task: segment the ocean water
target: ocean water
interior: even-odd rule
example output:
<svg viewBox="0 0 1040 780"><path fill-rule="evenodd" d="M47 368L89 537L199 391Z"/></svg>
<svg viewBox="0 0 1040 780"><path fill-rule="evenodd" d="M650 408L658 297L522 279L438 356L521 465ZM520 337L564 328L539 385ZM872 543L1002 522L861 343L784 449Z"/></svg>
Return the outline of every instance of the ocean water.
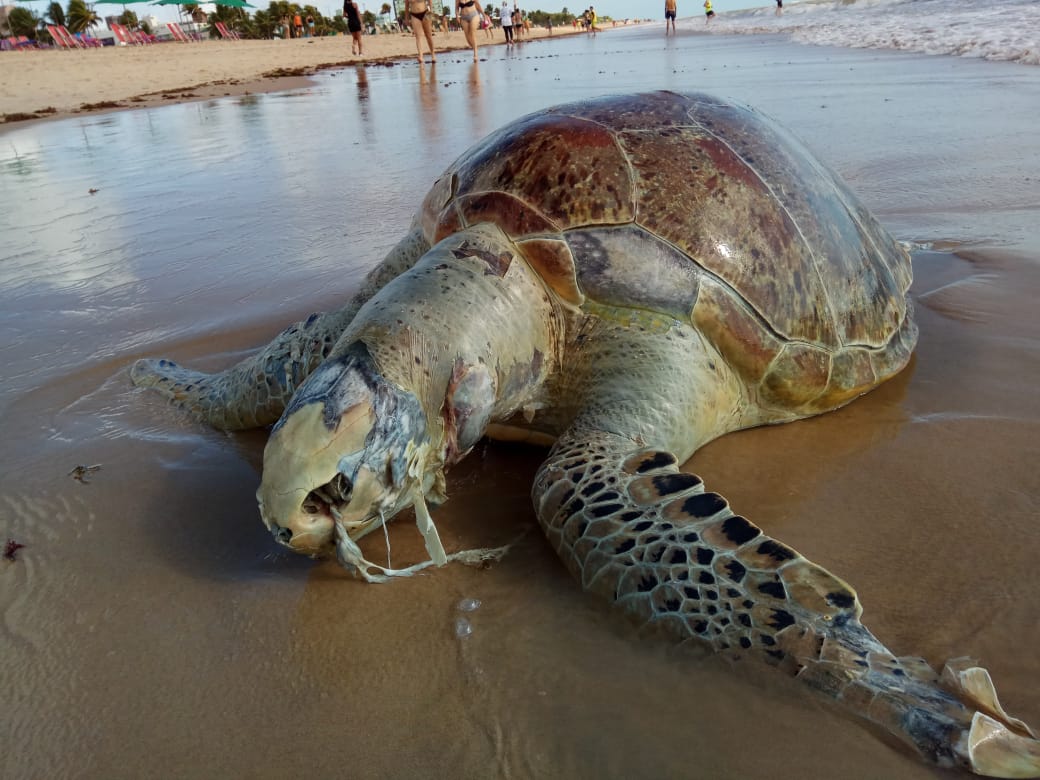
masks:
<svg viewBox="0 0 1040 780"><path fill-rule="evenodd" d="M1035 0L988 0L984 2L965 2L961 0L806 0L785 4L782 15L777 16L773 7L721 13L707 26L695 15L694 26L718 34L786 33L799 43L860 48L889 49L1010 61L1034 65L1040 64L1040 3Z"/></svg>

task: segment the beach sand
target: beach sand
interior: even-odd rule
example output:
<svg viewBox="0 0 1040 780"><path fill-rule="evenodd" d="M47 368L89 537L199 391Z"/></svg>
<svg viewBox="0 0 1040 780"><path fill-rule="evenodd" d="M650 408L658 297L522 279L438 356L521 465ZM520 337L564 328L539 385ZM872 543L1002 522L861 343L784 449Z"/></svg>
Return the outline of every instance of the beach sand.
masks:
<svg viewBox="0 0 1040 780"><path fill-rule="evenodd" d="M358 584L332 561L309 561L277 547L259 522L255 501L265 434L214 432L128 382L127 367L140 356L166 356L209 371L229 365L310 312L339 306L403 231L428 185L467 145L520 113L585 95L649 88L707 88L758 105L788 125L837 170L898 238L913 242L919 347L904 373L840 411L798 423L726 436L698 452L687 466L753 521L853 584L865 605L864 621L896 654L921 655L936 666L957 655L976 656L991 670L1009 712L1040 725L1038 478L1040 343L1040 241L1033 184L1040 176L1034 118L1040 71L1029 67L910 55L802 47L774 38L664 39L654 29L495 50L476 68L457 54L421 71L416 65L324 71L291 91L9 125L0 144L0 204L6 226L0 258L0 431L0 535L26 545L0 567L2 777L626 778L649 777L904 780L960 776L930 768L835 706L763 666L690 656L641 638L572 582L535 525L528 492L541 450L481 444L449 477L450 500L433 515L449 551L517 542L502 562L484 570L450 566L386 586ZM403 515L388 528L394 566L425 558L412 518ZM365 539L369 559L384 560L384 539ZM223 78L215 72L181 74L182 84ZM135 52L83 52L83 58L152 56ZM100 466L79 482L71 475L76 465ZM199 51L230 52L239 44L205 44ZM482 602L472 614L456 607L470 597ZM473 633L457 637L458 618L467 617Z"/></svg>
<svg viewBox="0 0 1040 780"><path fill-rule="evenodd" d="M80 50L31 50L0 58L0 123L37 118L61 118L72 114L161 105L166 103L291 89L301 85L306 76L320 70L358 64L392 66L395 61L416 57L415 37L410 33L363 36L364 57L350 55L351 37L345 36L275 40L206 41L190 44L173 43ZM467 45L462 31L435 33L435 52L449 52L452 59L466 56ZM478 46L503 45L503 32L497 28L493 42L480 30ZM530 42L550 37L544 28L530 30ZM575 33L572 28L556 28L552 36L561 37ZM423 52L428 63L430 57L423 40Z"/></svg>

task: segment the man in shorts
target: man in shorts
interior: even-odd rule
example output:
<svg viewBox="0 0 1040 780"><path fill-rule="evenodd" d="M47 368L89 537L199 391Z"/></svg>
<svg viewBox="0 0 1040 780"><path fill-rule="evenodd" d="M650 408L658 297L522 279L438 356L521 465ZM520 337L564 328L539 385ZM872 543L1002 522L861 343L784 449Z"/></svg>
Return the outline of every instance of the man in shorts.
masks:
<svg viewBox="0 0 1040 780"><path fill-rule="evenodd" d="M677 4L676 0L665 0L666 35L668 34L669 22L671 26L671 32L675 34L675 21L677 13Z"/></svg>

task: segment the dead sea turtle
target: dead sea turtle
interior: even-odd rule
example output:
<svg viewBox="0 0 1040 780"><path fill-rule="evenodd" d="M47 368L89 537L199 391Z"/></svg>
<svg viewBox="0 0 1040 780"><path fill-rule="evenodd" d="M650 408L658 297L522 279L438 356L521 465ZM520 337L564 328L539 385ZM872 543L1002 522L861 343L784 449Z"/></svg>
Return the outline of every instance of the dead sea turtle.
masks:
<svg viewBox="0 0 1040 780"><path fill-rule="evenodd" d="M795 420L839 407L894 375L908 362L917 334L906 293L912 277L908 256L839 180L784 130L751 109L705 95L656 93L598 99L552 108L518 120L471 148L433 185L410 231L342 310L310 317L286 330L257 355L221 373L205 376L164 360L141 360L131 369L134 383L158 389L217 428L234 429L272 424L258 497L263 520L279 542L311 555L334 551L368 577L381 569L362 558L354 541L412 505L434 563L447 559L425 506L445 500L445 472L484 436L552 444L531 491L538 520L566 565L587 590L604 596L628 615L683 642L701 642L728 653L758 656L830 695L913 746L928 760L1005 778L1040 775L1040 746L1026 726L1003 712L985 669L952 661L939 676L921 658L895 657L860 623L861 605L850 586L755 526L678 465L709 440L744 427Z"/></svg>

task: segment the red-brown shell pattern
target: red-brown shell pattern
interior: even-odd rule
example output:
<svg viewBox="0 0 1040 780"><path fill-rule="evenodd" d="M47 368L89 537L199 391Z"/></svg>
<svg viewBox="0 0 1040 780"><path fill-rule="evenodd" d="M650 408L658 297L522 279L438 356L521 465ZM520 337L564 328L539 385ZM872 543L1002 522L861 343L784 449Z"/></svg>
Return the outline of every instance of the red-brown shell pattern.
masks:
<svg viewBox="0 0 1040 780"><path fill-rule="evenodd" d="M595 99L561 106L522 118L489 136L465 153L435 184L423 204L422 223L431 243L474 223L493 221L514 239L559 298L578 307L588 298L602 304L643 308L693 322L771 406L830 408L856 396L906 364L916 337L905 294L911 280L910 259L843 184L783 128L751 109L706 95L662 92Z"/></svg>

